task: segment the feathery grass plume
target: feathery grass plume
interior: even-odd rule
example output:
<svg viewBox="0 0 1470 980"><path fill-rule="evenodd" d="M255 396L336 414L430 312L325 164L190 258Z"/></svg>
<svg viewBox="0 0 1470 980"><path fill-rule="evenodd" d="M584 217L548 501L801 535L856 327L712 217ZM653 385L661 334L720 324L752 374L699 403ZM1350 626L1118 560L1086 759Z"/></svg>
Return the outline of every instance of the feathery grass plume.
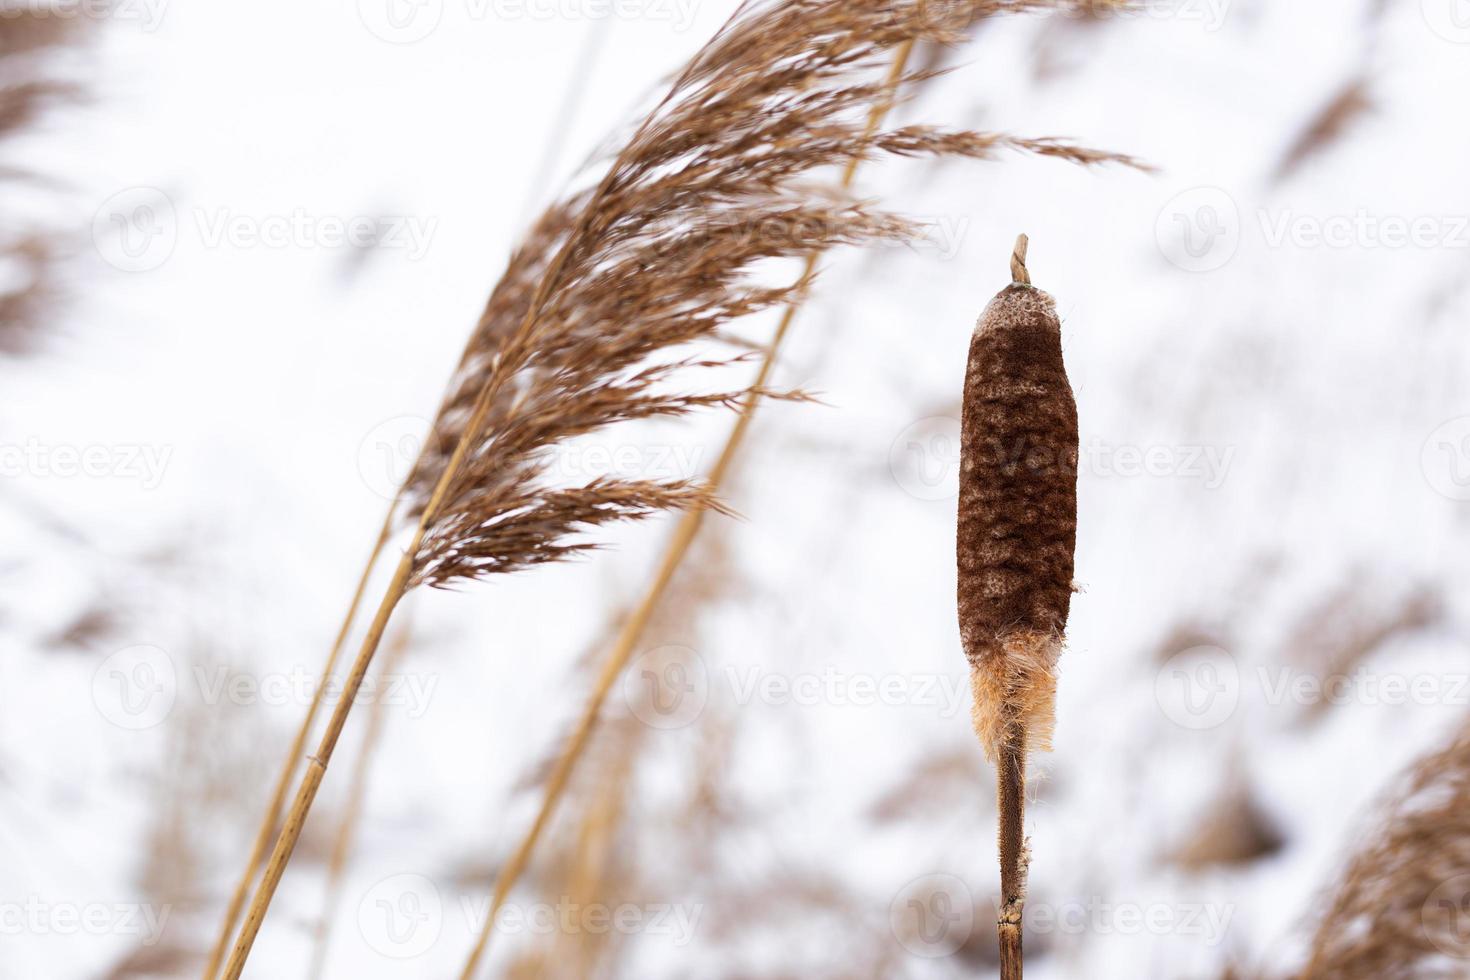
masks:
<svg viewBox="0 0 1470 980"><path fill-rule="evenodd" d="M997 765L1002 906L998 924L1004 980L1021 978L1021 924L1028 856L1023 833L1026 750L1048 748L1054 720L1055 674L1070 606L1076 531L1077 411L1062 359L1060 327L1053 298L1032 286L1025 264L1027 238L1019 237L1011 261L1013 282L992 300L979 320L970 345L964 391L957 540L957 586L960 632L972 673L974 727L988 757Z"/></svg>
<svg viewBox="0 0 1470 980"><path fill-rule="evenodd" d="M462 977L472 976L484 954L490 933L488 926L527 866L565 791L575 768L586 752L606 698L628 662L649 623L657 619L663 599L703 525L703 510L687 510L677 525L645 593L630 614L625 617L573 731L548 771L541 803L534 820L497 877L485 925L467 960ZM808 252L802 272L765 349L749 396L740 406L738 415L708 476L708 486L717 493L733 467L759 401L758 393L768 380L781 347L813 277L820 251ZM898 46L883 86L884 100L870 105L862 139L872 138L892 104L914 46L912 39ZM845 165L838 187L845 191L854 180L860 157L854 156ZM746 349L754 347L723 328L711 336Z"/></svg>
<svg viewBox="0 0 1470 980"><path fill-rule="evenodd" d="M815 172L878 153L988 156L1004 147L1082 162L1128 159L1084 150L1056 141L908 126L867 136L863 117L886 94L882 81L867 78L885 51L915 39L956 40L965 24L982 13L1044 5L1040 0L984 0L954 5L853 0L746 3L690 64L613 160L597 185L567 209L574 219L536 282L523 316L464 390L475 392L450 455L409 499L417 520L282 827L224 975L238 979L325 774L355 697L399 600L415 585L446 586L572 556L594 546L576 532L672 509L718 507L706 487L695 482L595 477L577 486L553 480L552 453L559 443L626 421L682 415L705 406L741 404L770 393L757 387L709 394L676 393L707 368L728 365L740 357L703 358L688 351L710 343L728 322L788 301L806 285L766 286L756 276L772 260L800 257L836 245L905 240L915 227L892 215L814 192L803 183Z"/></svg>
<svg viewBox="0 0 1470 980"><path fill-rule="evenodd" d="M419 517L473 414L479 392L503 343L524 320L540 280L573 227L578 212L586 200L586 195L577 195L549 207L530 228L512 254L467 343L418 456L399 495L404 505L402 517ZM485 424L494 424L495 418L490 415ZM491 407L503 409L506 403Z"/></svg>
<svg viewBox="0 0 1470 980"><path fill-rule="evenodd" d="M826 97L825 119L806 119L807 135L825 144L840 136L847 148L834 152L823 144L822 164L844 162L840 189L849 187L858 163L875 152L982 155L1000 145L1086 164L1111 161L1140 166L1127 157L1082 149L1054 140L1022 140L969 133L947 133L924 127L877 132L895 91L904 83L931 78L931 72L905 73L910 50L922 36L945 42L960 36L952 28L992 14L1034 7L1067 5L1049 0L1010 3L982 2L952 3L946 10L945 30L933 33L935 8L925 3L877 9L870 5L835 8L829 3L793 4L778 10L767 4L746 4L721 34L725 50L739 54L724 69L750 76L732 90L750 89L746 98L753 118L766 115L775 96L769 78L794 91L809 92L844 81L850 86ZM486 924L461 976L473 976L490 935L489 924L526 866L594 729L603 703L701 526L702 511L696 507L684 514L645 594L619 633L591 691L579 721L553 769L540 810L498 878ZM708 477L711 487L718 488L740 446L776 354L811 281L817 256L841 236L809 236L805 270L791 287L766 297L786 304L750 394L742 402L739 418ZM819 31L802 43L821 41L820 32L836 30L845 16L851 36L841 40L846 47L815 48L813 54L785 44L787 17L795 7L808 22L793 27ZM887 78L876 88L846 80L888 47L897 49ZM866 103L868 119L860 134L835 128L833 104ZM717 55L705 52L685 75L686 81L710 69ZM766 139L791 140L791 120L782 120ZM741 139L741 152L763 145L758 138ZM717 327L708 334L724 341L729 335ZM894 31L889 19L896 17L904 22ZM763 66L750 52L769 59ZM913 33L894 45L906 30ZM774 147L784 155L790 147ZM874 57L862 57L865 47Z"/></svg>
<svg viewBox="0 0 1470 980"><path fill-rule="evenodd" d="M1470 948L1463 920L1470 903L1470 729L1464 729L1445 747L1418 761L1408 772L1378 820L1378 829L1366 837L1367 844L1351 859L1315 931L1308 964L1296 976L1297 980L1408 980L1419 978L1462 976Z"/></svg>

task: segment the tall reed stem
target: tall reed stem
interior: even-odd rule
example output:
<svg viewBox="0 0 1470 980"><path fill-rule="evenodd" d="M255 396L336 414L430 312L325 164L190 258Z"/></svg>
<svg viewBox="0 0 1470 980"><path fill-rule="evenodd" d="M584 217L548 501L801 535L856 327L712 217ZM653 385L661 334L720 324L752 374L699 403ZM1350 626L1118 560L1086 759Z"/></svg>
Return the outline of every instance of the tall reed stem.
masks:
<svg viewBox="0 0 1470 980"><path fill-rule="evenodd" d="M472 980L484 956L499 909L523 873L562 797L571 776L590 740L609 692L628 663L648 623L702 526L706 511L696 507L682 514L648 589L623 626L587 700L577 724L555 764L532 825L497 878L492 900L477 940L461 973L461 980ZM813 252L806 257L796 298L785 307L752 385L758 390L766 386L780 348L792 324L814 274L819 255ZM717 491L725 479L752 422L759 395L751 394L742 404L741 411L706 481L713 491ZM899 45L886 80L889 98L871 109L866 125L865 138L871 138L887 114L915 43L911 40ZM850 187L858 170L858 158L849 161L842 174L841 187Z"/></svg>
<svg viewBox="0 0 1470 980"><path fill-rule="evenodd" d="M292 742L276 784L266 814L259 827L244 871L232 895L220 932L202 980L213 980L217 974L252 882L274 834L296 767L321 703L322 694L335 671L336 665L361 605L369 578L391 534L392 522L402 497L402 490L390 506L382 528L361 575L347 612L331 650L308 712ZM569 87L558 114L558 124L552 127L552 137L543 155L543 169L549 171L569 119L585 90L585 82L606 35L604 27L593 25L579 60L581 76ZM319 975L325 950L327 924L325 919L318 937L317 965L310 976ZM353 818L354 807L350 795L347 816L339 833L339 848L352 837L352 830L346 823ZM364 784L370 751L365 749L363 762L354 774L354 789ZM402 646L406 648L408 631L405 627ZM531 202L540 197L538 191L527 198ZM324 915L330 915L330 898ZM333 876L329 873L329 895ZM374 711L374 722L381 711Z"/></svg>
<svg viewBox="0 0 1470 980"><path fill-rule="evenodd" d="M503 375L496 371L483 383L470 416L422 512L411 539L380 602L318 748L309 763L248 912L225 973L226 980L239 980L276 890L298 840L356 696L396 606L409 589L419 549L503 385ZM596 213L592 203L606 195L618 177L616 161L601 180L576 224L547 267L517 329L501 349L499 363L521 355L532 337L536 320L557 283L574 247L587 231ZM646 130L654 116L650 114L634 135L634 142ZM677 86L664 99L660 107L671 98Z"/></svg>
<svg viewBox="0 0 1470 980"><path fill-rule="evenodd" d="M343 813L329 859L322 911L313 940L314 948L308 978L315 980L323 975L330 941L332 922L366 794L370 765L381 738L385 713L384 698L379 697L369 705L367 725L358 755L353 766ZM409 646L411 631L406 614L384 656L379 671L380 680L389 677Z"/></svg>
<svg viewBox="0 0 1470 980"><path fill-rule="evenodd" d="M392 580L380 603L344 686L341 699L335 707L315 754L309 757L306 770L249 909L225 973L227 980L239 979L281 878L293 852L351 708L393 611L405 593L413 568L413 557L423 533L421 527L415 535L414 542L399 561Z"/></svg>
<svg viewBox="0 0 1470 980"><path fill-rule="evenodd" d="M389 537L397 504L396 499L389 509L375 544L361 573L347 610L322 671L308 709L289 747L265 813L259 826L241 876L233 892L203 976L203 980L214 980L219 970L252 883L273 837L302 753L347 639L361 605L372 572Z"/></svg>

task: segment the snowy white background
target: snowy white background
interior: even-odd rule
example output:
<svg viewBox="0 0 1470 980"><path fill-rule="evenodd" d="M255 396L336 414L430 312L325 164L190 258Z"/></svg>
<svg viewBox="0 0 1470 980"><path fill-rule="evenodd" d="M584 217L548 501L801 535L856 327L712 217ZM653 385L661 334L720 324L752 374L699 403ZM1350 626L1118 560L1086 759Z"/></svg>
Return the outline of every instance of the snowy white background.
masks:
<svg viewBox="0 0 1470 980"><path fill-rule="evenodd" d="M1465 721L1470 473L1470 128L1470 14L1462 0L1190 0L1100 21L1040 15L988 23L900 118L1071 138L1157 164L1155 176L1010 157L991 163L890 163L863 171L860 189L934 223L931 247L832 254L778 371L778 383L820 390L825 404L763 408L729 496L744 520L708 526L721 547L716 589L643 644L689 646L701 685L684 727L642 732L637 799L617 848L646 880L641 898L693 917L692 934L633 934L608 973L635 977L987 976L994 861L990 777L974 746L953 607L954 436L964 355L974 317L1004 280L1011 239L1028 231L1034 280L1057 297L1084 431L1078 578L1054 749L1035 785L1029 966L1036 977L1218 977L1228 962L1280 971L1300 952L1312 909L1393 773ZM0 361L0 911L0 977L194 976L279 760L402 465L520 228L731 11L730 2L649 0L601 21L571 2L519 7L441 0L393 9L372 1L135 2L99 19L73 58L90 96L6 150L55 181L23 202L72 238L66 293L38 354ZM414 640L373 775L356 853L334 918L328 977L457 975L499 862L534 813L536 763L559 745L618 609L636 597L668 528L657 522L615 533L616 548L592 560L412 601ZM363 722L355 718L246 976L305 976L331 835ZM719 416L647 436L679 466L708 464L729 420ZM708 836L679 817L692 772L717 783L732 813ZM929 943L901 927L906 903L932 888L965 912ZM1368 105L1297 164L1291 149L1352 83ZM406 944L375 917L410 890L429 917ZM331 242L334 225L367 218L394 230L374 248ZM548 936L498 933L490 971ZM555 901L555 886L533 876L516 902ZM221 694L223 669L261 686ZM69 451L99 465L67 476Z"/></svg>

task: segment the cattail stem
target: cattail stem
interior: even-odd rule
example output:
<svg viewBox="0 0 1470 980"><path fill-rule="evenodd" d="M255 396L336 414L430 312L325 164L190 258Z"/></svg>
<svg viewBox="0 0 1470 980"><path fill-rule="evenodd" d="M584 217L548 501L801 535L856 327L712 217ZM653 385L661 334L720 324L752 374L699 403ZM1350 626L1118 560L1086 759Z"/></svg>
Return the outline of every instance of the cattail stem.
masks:
<svg viewBox="0 0 1470 980"><path fill-rule="evenodd" d="M497 878L490 908L461 974L461 980L471 980L483 959L498 911L524 871L560 801L572 773L588 745L608 694L628 663L648 623L702 526L706 510L696 507L682 514L647 591L620 631L596 681L577 724L555 764L534 821ZM818 253L810 253L805 260L796 299L785 306L752 386L758 391L767 384L777 356L815 273ZM746 400L706 481L713 491L719 491L743 443L760 397L753 392ZM888 98L873 106L866 121L865 138L872 138L886 116L915 45L911 39L898 46L885 83ZM841 187L851 187L860 161L856 156L848 162L841 176Z"/></svg>
<svg viewBox="0 0 1470 980"><path fill-rule="evenodd" d="M1023 727L1016 721L1009 723L1009 738L997 764L998 845L1001 882L1001 902L997 922L1002 980L1022 980L1022 923L1027 871L1027 859L1024 832L1025 792L1025 735Z"/></svg>
<svg viewBox="0 0 1470 980"><path fill-rule="evenodd" d="M257 830L247 861L227 907L220 931L203 974L203 980L212 980L217 975L259 866L266 854L276 830L300 758L364 597L370 576L389 538L397 505L396 501L390 507L374 546L363 569L305 715L288 749L265 814Z"/></svg>

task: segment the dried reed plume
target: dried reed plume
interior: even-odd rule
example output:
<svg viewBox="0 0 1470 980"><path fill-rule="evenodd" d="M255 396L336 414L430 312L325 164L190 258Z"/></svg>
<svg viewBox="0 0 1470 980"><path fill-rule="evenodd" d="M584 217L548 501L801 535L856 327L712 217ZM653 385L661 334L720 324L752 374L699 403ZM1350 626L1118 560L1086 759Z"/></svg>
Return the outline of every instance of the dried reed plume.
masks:
<svg viewBox="0 0 1470 980"><path fill-rule="evenodd" d="M1460 731L1451 744L1414 764L1365 846L1350 861L1313 938L1309 961L1296 980L1410 980L1414 978L1464 976L1463 964L1470 951L1464 916L1470 908L1470 731Z"/></svg>
<svg viewBox="0 0 1470 980"><path fill-rule="evenodd" d="M972 669L975 732L998 771L999 844L1002 902L998 925L1003 980L1019 980L1022 974L1021 927L1028 857L1024 836L1025 761L1028 748L1047 749L1054 720L1055 673L1070 606L1076 530L1077 412L1062 359L1060 327L1053 298L1032 286L1025 264L1027 239L1020 236L1011 260L1013 282L991 301L978 323L971 342L964 391L957 547L959 622L964 649Z"/></svg>
<svg viewBox="0 0 1470 980"><path fill-rule="evenodd" d="M462 972L464 978L472 977L485 953L494 916L524 872L569 783L573 771L586 752L607 695L626 666L702 527L704 512L695 508L683 514L651 583L631 615L625 618L574 730L553 765L537 815L496 880L489 914ZM734 464L759 401L759 392L768 380L776 358L815 273L818 252L810 252L762 359L750 396L743 401L736 421L707 479L712 490L718 490ZM871 105L862 139L870 141L891 105L913 48L912 39L899 46L883 88L883 100ZM847 162L838 186L845 190L852 184L861 156L853 156Z"/></svg>
<svg viewBox="0 0 1470 980"><path fill-rule="evenodd" d="M666 510L718 506L700 483L595 477L577 486L551 480L551 452L561 443L625 421L682 415L705 406L734 406L769 392L757 388L692 394L669 390L739 358L694 355L692 345L711 342L730 321L787 302L804 285L768 286L756 277L766 263L837 245L904 239L915 229L897 217L803 187L805 177L875 153L986 156L1006 147L1087 163L1122 158L1048 141L910 126L865 136L862 117L885 91L880 80L865 80L884 51L917 38L951 41L974 15L1041 5L1039 0L988 0L958 5L802 0L788 3L748 3L695 58L610 164L596 187L553 211L523 284L504 293L511 329L496 333L493 353L472 348L451 386L435 431L452 434L452 451L436 452L406 487L404 514L418 518L281 829L225 972L238 979L320 786L359 687L397 604L410 588L422 584L442 587L567 557L594 546L575 532Z"/></svg>

